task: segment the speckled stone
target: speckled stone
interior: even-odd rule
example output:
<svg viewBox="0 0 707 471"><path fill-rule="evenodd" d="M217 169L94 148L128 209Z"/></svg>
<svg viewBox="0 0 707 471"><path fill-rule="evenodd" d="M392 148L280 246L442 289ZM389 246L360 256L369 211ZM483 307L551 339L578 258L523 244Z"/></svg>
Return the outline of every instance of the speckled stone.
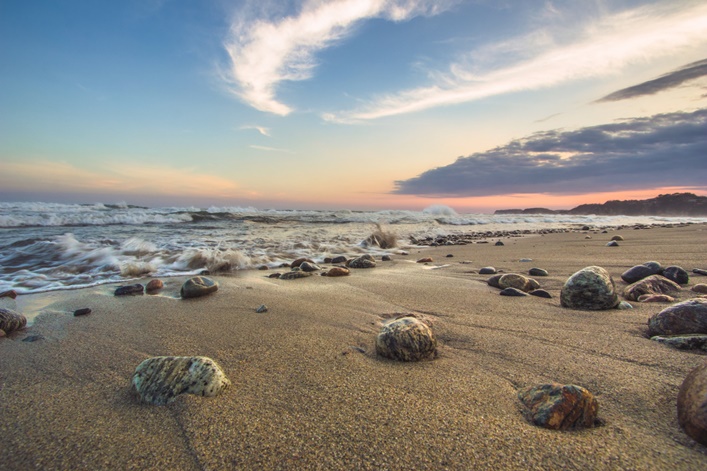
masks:
<svg viewBox="0 0 707 471"><path fill-rule="evenodd" d="M548 383L524 389L519 392L518 396L523 406L523 413L527 420L535 425L554 430L568 430L593 427L598 414L598 403L592 394L583 387L574 385L563 385L555 383Z"/></svg>
<svg viewBox="0 0 707 471"><path fill-rule="evenodd" d="M26 326L27 320L25 316L17 312L10 309L4 308L0 308L0 329L4 331L7 335Z"/></svg>
<svg viewBox="0 0 707 471"><path fill-rule="evenodd" d="M349 261L347 265L351 268L360 269L372 268L376 267L376 263L374 259L371 255L366 254Z"/></svg>
<svg viewBox="0 0 707 471"><path fill-rule="evenodd" d="M692 370L686 377L681 386L678 395L677 402L678 422L688 435L696 441L707 447L707 362Z"/></svg>
<svg viewBox="0 0 707 471"><path fill-rule="evenodd" d="M192 298L204 296L217 291L218 289L218 283L206 277L201 276L197 276L186 281L181 288L181 298Z"/></svg>
<svg viewBox="0 0 707 471"><path fill-rule="evenodd" d="M676 283L660 275L652 275L626 287L623 294L626 299L631 301L635 301L642 295L648 294L653 295L660 295L664 294L670 296L677 295L681 290L680 286Z"/></svg>
<svg viewBox="0 0 707 471"><path fill-rule="evenodd" d="M526 292L539 288L539 283L536 281L519 274L509 273L501 276L498 281L498 284L501 289L510 288L515 288L520 290Z"/></svg>
<svg viewBox="0 0 707 471"><path fill-rule="evenodd" d="M607 247L618 247L619 245L617 241L613 240L606 244Z"/></svg>
<svg viewBox="0 0 707 471"><path fill-rule="evenodd" d="M138 365L132 377L132 386L143 402L158 405L165 405L174 401L178 395L184 393L210 397L218 395L231 384L218 364L210 358L198 356L190 357L182 357L162 356L147 359Z"/></svg>
<svg viewBox="0 0 707 471"><path fill-rule="evenodd" d="M122 296L143 295L144 293L144 285L140 284L121 286L115 289L114 296Z"/></svg>
<svg viewBox="0 0 707 471"><path fill-rule="evenodd" d="M278 279L285 280L291 280L303 278L312 276L312 273L308 272L301 271L297 270L299 271L291 271L280 275Z"/></svg>
<svg viewBox="0 0 707 471"><path fill-rule="evenodd" d="M664 309L650 318L648 322L649 333L651 336L662 335L693 334L707 334L707 299L701 298L695 298L675 304Z"/></svg>
<svg viewBox="0 0 707 471"><path fill-rule="evenodd" d="M707 350L707 335L703 334L683 334L685 335L655 336L651 337L651 340L667 345L673 348L684 350L694 350L696 349Z"/></svg>
<svg viewBox="0 0 707 471"><path fill-rule="evenodd" d="M637 301L643 303L666 302L674 302L675 298L671 296L665 295L644 294L638 297Z"/></svg>
<svg viewBox="0 0 707 471"><path fill-rule="evenodd" d="M615 307L619 304L619 300L615 290L615 285L613 280L607 271L601 267L591 266L583 269L573 274L566 282L561 291L560 300L563 307L575 309L592 310L602 310L611 309Z"/></svg>
<svg viewBox="0 0 707 471"><path fill-rule="evenodd" d="M427 324L416 318L407 316L398 318L384 325L376 340L376 350L379 355L395 360L404 361L416 361L433 358L436 354L437 342L432 330Z"/></svg>

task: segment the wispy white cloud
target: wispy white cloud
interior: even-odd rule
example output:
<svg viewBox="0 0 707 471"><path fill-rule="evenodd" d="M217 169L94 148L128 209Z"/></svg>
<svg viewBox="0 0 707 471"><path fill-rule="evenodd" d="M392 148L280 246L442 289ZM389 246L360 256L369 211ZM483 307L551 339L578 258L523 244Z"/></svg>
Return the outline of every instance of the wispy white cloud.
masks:
<svg viewBox="0 0 707 471"><path fill-rule="evenodd" d="M258 131L261 135L269 137L271 137L270 129L266 127L255 125L245 125L240 127L241 130L254 130Z"/></svg>
<svg viewBox="0 0 707 471"><path fill-rule="evenodd" d="M666 2L662 4L643 7L617 14L606 15L584 27L578 40L570 43L549 31L537 31L528 36L486 47L451 65L447 72L432 74L434 84L379 97L356 109L323 115L324 119L337 122L355 122L414 112L440 106L457 104L524 90L540 89L571 81L616 74L629 65L648 62L690 48L694 49L707 46L707 5L703 2ZM499 65L499 54L511 57L511 64Z"/></svg>
<svg viewBox="0 0 707 471"><path fill-rule="evenodd" d="M224 74L233 94L249 105L259 110L285 116L292 112L292 108L278 100L276 93L278 85L283 81L299 81L311 78L317 64L316 53L334 44L351 34L355 26L364 19L383 18L393 21L402 21L421 15L435 14L452 4L453 0L309 0L303 3L298 14L275 19L259 18L243 12L232 25L230 34L224 45L230 57L230 67Z"/></svg>
<svg viewBox="0 0 707 471"><path fill-rule="evenodd" d="M266 146L256 145L250 145L249 147L253 149L270 152L277 152L293 154L294 152L290 150L286 149L270 147Z"/></svg>

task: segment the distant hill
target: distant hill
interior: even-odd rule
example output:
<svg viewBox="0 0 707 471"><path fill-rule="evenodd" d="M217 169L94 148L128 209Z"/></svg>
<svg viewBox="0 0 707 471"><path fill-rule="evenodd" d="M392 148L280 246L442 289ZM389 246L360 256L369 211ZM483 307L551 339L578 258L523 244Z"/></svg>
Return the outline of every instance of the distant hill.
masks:
<svg viewBox="0 0 707 471"><path fill-rule="evenodd" d="M644 216L707 216L707 197L697 195L690 193L676 193L662 195L646 200L613 200L600 204L584 204L569 210L552 210L544 208L512 209L498 210L493 213L499 215L514 214L542 214L611 215Z"/></svg>

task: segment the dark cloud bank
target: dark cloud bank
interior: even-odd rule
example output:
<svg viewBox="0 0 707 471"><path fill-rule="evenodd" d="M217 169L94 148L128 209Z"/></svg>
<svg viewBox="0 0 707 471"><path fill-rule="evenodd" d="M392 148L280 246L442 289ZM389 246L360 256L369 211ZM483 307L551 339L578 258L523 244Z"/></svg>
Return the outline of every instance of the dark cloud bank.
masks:
<svg viewBox="0 0 707 471"><path fill-rule="evenodd" d="M414 178L395 182L394 194L446 197L487 196L516 193L574 194L590 192L603 192L673 186L703 187L707 185L707 108L691 112L679 112L655 115L569 131L555 130L533 134L529 137L511 141L506 145L487 151L460 158L450 165L429 170Z"/></svg>
<svg viewBox="0 0 707 471"><path fill-rule="evenodd" d="M703 60L688 64L676 70L666 74L658 78L614 92L596 101L603 102L617 101L646 95L650 95L672 88L682 85L684 83L707 75L707 58Z"/></svg>

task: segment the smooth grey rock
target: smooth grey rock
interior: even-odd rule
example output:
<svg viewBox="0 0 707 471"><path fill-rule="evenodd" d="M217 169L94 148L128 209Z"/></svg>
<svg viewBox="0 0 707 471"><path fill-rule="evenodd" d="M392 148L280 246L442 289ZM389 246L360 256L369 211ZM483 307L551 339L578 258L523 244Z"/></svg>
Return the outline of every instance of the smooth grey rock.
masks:
<svg viewBox="0 0 707 471"><path fill-rule="evenodd" d="M186 281L181 288L181 298L192 298L204 296L217 291L218 289L218 283L209 278L201 276L197 276Z"/></svg>
<svg viewBox="0 0 707 471"><path fill-rule="evenodd" d="M132 377L132 386L143 402L159 405L164 405L173 402L179 394L187 393L201 396L212 397L218 395L231 384L218 364L212 359L200 356L186 357L161 356L147 359L138 365Z"/></svg>
<svg viewBox="0 0 707 471"><path fill-rule="evenodd" d="M680 285L685 285L689 283L689 276L688 272L681 267L677 266L670 266L665 268L662 272L662 276Z"/></svg>
<svg viewBox="0 0 707 471"><path fill-rule="evenodd" d="M529 294L535 296L549 299L553 298L551 294L545 290L541 289L536 289L531 291L530 290Z"/></svg>
<svg viewBox="0 0 707 471"><path fill-rule="evenodd" d="M484 274L482 275L491 274L496 274L497 272L497 270L493 267L489 267L484 267L479 270L479 274Z"/></svg>
<svg viewBox="0 0 707 471"><path fill-rule="evenodd" d="M605 310L614 308L619 304L619 300L615 290L615 285L613 280L607 271L600 267L594 266L590 266L576 272L567 280L561 291L560 300L563 307L575 309L592 310Z"/></svg>
<svg viewBox="0 0 707 471"><path fill-rule="evenodd" d="M633 306L629 303L625 301L621 301L617 306L617 309L622 310L634 309L633 308Z"/></svg>
<svg viewBox="0 0 707 471"><path fill-rule="evenodd" d="M263 304L256 309L256 313L263 313L268 312L268 310L267 306Z"/></svg>
<svg viewBox="0 0 707 471"><path fill-rule="evenodd" d="M544 277L549 276L548 272L546 270L539 268L531 268L529 271L529 275L532 276L537 276Z"/></svg>
<svg viewBox="0 0 707 471"><path fill-rule="evenodd" d="M487 280L487 284L490 286L497 288L502 289L500 285L499 286L499 281L502 276L505 276L502 274L498 274L496 275L491 277Z"/></svg>
<svg viewBox="0 0 707 471"><path fill-rule="evenodd" d="M661 267L658 262L647 262L641 265L637 265L625 271L620 277L627 283L631 284L636 282L649 276L660 273Z"/></svg>
<svg viewBox="0 0 707 471"><path fill-rule="evenodd" d="M513 287L509 287L504 289L498 293L503 296L528 296L528 293L525 292L519 289Z"/></svg>
<svg viewBox="0 0 707 471"><path fill-rule="evenodd" d="M75 317L82 316L86 315L91 314L92 310L89 308L82 308L74 311L73 314Z"/></svg>
<svg viewBox="0 0 707 471"><path fill-rule="evenodd" d="M607 247L618 247L619 245L617 241L613 240L606 244Z"/></svg>
<svg viewBox="0 0 707 471"><path fill-rule="evenodd" d="M301 263L299 267L302 271L307 272L314 272L322 269L317 265L317 264L305 261Z"/></svg>

